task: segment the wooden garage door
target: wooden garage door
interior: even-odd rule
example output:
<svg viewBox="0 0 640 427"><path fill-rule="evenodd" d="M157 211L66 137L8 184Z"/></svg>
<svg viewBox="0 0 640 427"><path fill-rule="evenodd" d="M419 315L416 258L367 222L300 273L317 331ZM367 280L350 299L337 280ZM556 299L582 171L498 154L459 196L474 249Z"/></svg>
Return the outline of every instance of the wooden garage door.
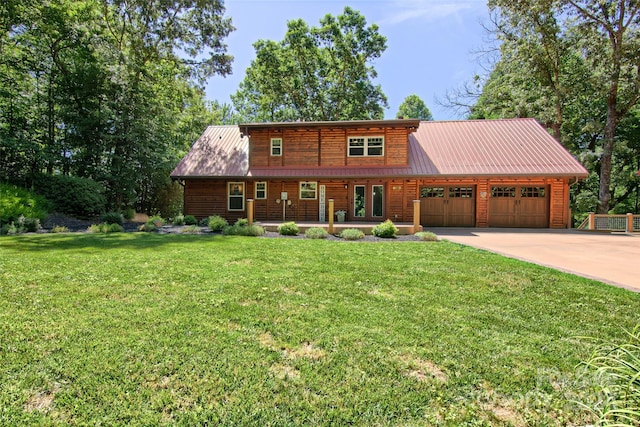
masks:
<svg viewBox="0 0 640 427"><path fill-rule="evenodd" d="M491 197L489 203L489 227L495 227L547 228L549 223L549 205L548 188L545 186L493 186L491 189Z"/></svg>
<svg viewBox="0 0 640 427"><path fill-rule="evenodd" d="M475 225L475 186L446 186L434 187L421 187L421 225L426 226L471 227Z"/></svg>

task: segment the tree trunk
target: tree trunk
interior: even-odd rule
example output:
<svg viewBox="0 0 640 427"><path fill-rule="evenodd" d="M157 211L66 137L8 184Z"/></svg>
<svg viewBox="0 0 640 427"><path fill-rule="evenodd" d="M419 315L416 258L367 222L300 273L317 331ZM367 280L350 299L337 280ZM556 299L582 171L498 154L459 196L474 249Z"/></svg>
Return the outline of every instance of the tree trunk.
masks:
<svg viewBox="0 0 640 427"><path fill-rule="evenodd" d="M600 182L598 202L597 213L602 214L607 214L610 208L611 193L610 188L611 180L612 158L615 137L617 125L617 115L615 101L612 103L610 97L609 101L607 118L604 135L603 146L603 151L600 161L601 165L600 170Z"/></svg>

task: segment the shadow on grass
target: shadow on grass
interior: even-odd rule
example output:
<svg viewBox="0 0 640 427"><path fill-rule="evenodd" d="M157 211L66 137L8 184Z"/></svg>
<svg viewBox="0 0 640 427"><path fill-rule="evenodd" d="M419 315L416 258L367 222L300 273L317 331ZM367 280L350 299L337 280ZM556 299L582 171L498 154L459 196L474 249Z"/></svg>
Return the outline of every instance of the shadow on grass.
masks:
<svg viewBox="0 0 640 427"><path fill-rule="evenodd" d="M219 234L196 235L178 234L127 233L100 234L80 233L70 233L66 234L40 234L0 237L0 249L19 251L81 250L92 249L100 250L119 249L139 249L158 248L167 245L192 241L202 242L207 241L218 244L222 244L233 240Z"/></svg>

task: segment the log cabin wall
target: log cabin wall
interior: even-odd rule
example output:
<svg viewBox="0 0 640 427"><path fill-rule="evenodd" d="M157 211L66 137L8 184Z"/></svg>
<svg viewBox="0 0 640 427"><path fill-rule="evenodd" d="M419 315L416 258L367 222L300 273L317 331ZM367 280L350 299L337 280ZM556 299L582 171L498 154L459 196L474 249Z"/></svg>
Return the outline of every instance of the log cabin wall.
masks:
<svg viewBox="0 0 640 427"><path fill-rule="evenodd" d="M356 166L406 166L408 162L408 137L410 130L402 127L398 128L348 128L316 127L306 128L302 126L298 128L260 128L251 130L249 148L249 167L315 167L320 166L333 167ZM348 156L348 137L373 137L375 136L384 137L384 156ZM271 156L271 138L282 138L282 153L278 156Z"/></svg>

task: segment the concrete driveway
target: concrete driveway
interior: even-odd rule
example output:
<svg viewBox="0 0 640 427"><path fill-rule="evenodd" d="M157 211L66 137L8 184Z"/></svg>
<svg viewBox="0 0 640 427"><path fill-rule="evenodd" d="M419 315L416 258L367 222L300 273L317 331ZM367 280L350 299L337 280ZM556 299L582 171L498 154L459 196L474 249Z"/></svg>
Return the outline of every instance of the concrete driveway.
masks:
<svg viewBox="0 0 640 427"><path fill-rule="evenodd" d="M600 281L635 291L640 293L640 234L608 233L568 230L532 229L488 229L466 228L433 228L429 230L437 234L440 238L486 250L506 256L534 263Z"/></svg>

